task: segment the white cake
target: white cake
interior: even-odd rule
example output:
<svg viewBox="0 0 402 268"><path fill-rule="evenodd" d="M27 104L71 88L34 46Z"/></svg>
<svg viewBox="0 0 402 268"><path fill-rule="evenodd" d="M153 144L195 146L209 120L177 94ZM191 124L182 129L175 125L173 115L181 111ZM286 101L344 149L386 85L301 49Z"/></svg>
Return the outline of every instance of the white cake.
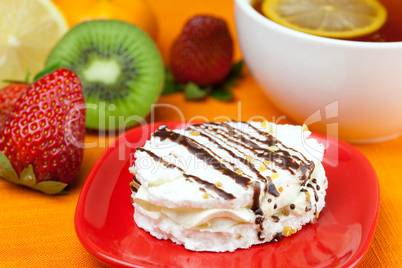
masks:
<svg viewBox="0 0 402 268"><path fill-rule="evenodd" d="M324 206L327 184L325 172L321 163L325 148L313 138L309 138L310 132L301 126L279 125L267 122L245 122L231 121L222 123L211 123L189 126L185 129L172 130L162 125L142 147L136 148L135 163L129 170L135 176L131 184L134 209L134 219L137 225L160 239L169 239L193 251L233 251L239 248L248 248L253 245L268 242L277 242L284 236L292 235L309 222L315 222Z"/></svg>

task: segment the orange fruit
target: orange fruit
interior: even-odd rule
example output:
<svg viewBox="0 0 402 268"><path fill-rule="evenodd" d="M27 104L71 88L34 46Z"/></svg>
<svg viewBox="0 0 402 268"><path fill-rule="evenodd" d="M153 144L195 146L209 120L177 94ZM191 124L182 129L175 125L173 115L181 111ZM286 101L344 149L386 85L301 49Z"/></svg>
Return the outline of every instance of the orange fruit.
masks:
<svg viewBox="0 0 402 268"><path fill-rule="evenodd" d="M147 4L146 0L54 0L64 14L70 26L73 26L84 21L94 19L114 19L129 22L138 26L143 30L155 41L157 36L157 23L156 18L152 10Z"/></svg>

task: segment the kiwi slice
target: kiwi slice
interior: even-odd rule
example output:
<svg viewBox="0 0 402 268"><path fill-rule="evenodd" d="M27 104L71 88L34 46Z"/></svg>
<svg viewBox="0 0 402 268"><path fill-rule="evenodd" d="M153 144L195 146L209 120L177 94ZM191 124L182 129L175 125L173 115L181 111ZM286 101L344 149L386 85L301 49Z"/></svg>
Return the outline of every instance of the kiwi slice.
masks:
<svg viewBox="0 0 402 268"><path fill-rule="evenodd" d="M45 67L60 66L74 71L82 82L86 105L86 127L94 129L108 129L127 128L137 123L150 112L152 104L156 102L162 90L164 78L164 66L160 53L152 40L145 32L135 25L126 22L115 20L94 20L81 23L73 27L56 45L49 55Z"/></svg>

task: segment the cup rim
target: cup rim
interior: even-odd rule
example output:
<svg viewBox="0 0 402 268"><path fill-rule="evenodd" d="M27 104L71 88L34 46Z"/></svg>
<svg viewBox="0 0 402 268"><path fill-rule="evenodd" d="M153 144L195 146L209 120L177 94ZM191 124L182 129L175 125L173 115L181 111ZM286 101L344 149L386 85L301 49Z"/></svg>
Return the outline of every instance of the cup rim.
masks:
<svg viewBox="0 0 402 268"><path fill-rule="evenodd" d="M322 44L335 45L347 47L355 47L360 48L379 49L386 50L394 48L402 48L402 41L386 42L377 42L357 41L345 40L323 37L297 31L286 27L272 21L268 19L256 11L250 4L251 0L234 0L237 5L242 11L246 13L248 17L265 27L268 27L274 30L279 32L284 33L294 38L303 39L307 41L322 43Z"/></svg>

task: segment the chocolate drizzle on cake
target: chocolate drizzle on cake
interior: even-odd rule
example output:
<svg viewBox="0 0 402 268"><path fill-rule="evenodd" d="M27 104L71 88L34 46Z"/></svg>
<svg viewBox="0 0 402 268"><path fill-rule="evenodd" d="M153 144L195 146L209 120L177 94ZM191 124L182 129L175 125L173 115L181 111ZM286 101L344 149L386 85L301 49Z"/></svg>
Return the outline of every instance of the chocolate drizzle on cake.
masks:
<svg viewBox="0 0 402 268"><path fill-rule="evenodd" d="M196 182L202 185L206 188L215 192L221 197L227 200L235 199L235 197L234 195L223 190L217 187L216 185L201 179L199 177L191 175L186 174L182 174L187 178L190 178L194 180Z"/></svg>
<svg viewBox="0 0 402 268"><path fill-rule="evenodd" d="M206 188L215 192L221 197L227 200L235 199L234 195L223 190L217 187L216 185L206 181L196 176L190 175L185 173L184 170L177 166L164 160L152 152L146 149L139 147L136 150L144 152L154 159L154 161L162 163L165 167L170 168L176 168L182 172L183 176L196 182L202 185Z"/></svg>
<svg viewBox="0 0 402 268"><path fill-rule="evenodd" d="M234 171L226 167L219 162L219 160L210 153L208 149L196 141L188 137L179 134L172 131L166 127L155 132L153 137L159 137L163 141L168 139L183 146L192 154L196 157L220 172L224 175L231 177L235 182L244 187L248 187L250 180L248 177L238 174Z"/></svg>
<svg viewBox="0 0 402 268"><path fill-rule="evenodd" d="M316 190L312 184L308 183L307 186L308 187L312 189L314 193L315 201L318 202L319 198L317 193Z"/></svg>
<svg viewBox="0 0 402 268"><path fill-rule="evenodd" d="M257 215L263 216L261 209L260 208L260 198L261 190L260 183L255 181L254 186L253 203L251 207L251 210Z"/></svg>
<svg viewBox="0 0 402 268"><path fill-rule="evenodd" d="M262 176L260 172L255 168L253 164L249 162L246 158L237 155L217 141L216 137L218 132L214 128L212 132L213 136L209 136L209 135L202 132L200 134L214 144L219 148L225 151L232 157L239 161L250 169L259 180L267 184L266 188L265 190L275 197L279 197L279 193L276 189L270 177L266 177ZM225 123L222 125L225 125L229 131L227 138L230 140L232 135L234 138L238 138L244 143L237 143L239 144L233 143L240 146L244 144L250 145L251 143L254 147L258 146L250 140L252 138L247 133L241 132L243 134L239 136L239 130L238 130ZM193 130L196 129L199 131L203 131L202 126L206 125L208 130L212 129L207 127L210 125L216 126L216 123L207 123L204 125L190 126L189 128ZM249 136L250 139L245 139L244 136ZM226 143L225 142L221 140L222 143ZM237 130L237 134L236 131Z"/></svg>
<svg viewBox="0 0 402 268"><path fill-rule="evenodd" d="M301 152L286 146L278 140L267 130L260 129L247 122L232 121L225 123L208 123L189 126L184 130L191 135L182 135L171 130L165 126L156 131L153 135L162 141L169 140L183 147L191 154L225 176L229 177L237 184L246 189L253 188L253 202L250 208L256 216L255 222L258 226L258 237L261 241L265 240L263 232L264 215L260 202L262 193L268 193L274 197L279 197L280 193L276 188L270 176L263 175L262 171L256 168L255 164L251 159L255 158L257 163L270 162L275 169L281 169L287 171L292 175L299 174L300 185L305 187L315 167L314 162L307 159ZM223 190L214 184L193 175L186 174L183 169L172 163L166 161L152 152L143 148L135 148L139 151L145 152L157 162L162 163L165 167L179 170L188 181L193 181L206 189L214 192L225 200L231 200L237 198L232 194ZM246 172L240 169L235 163L225 160L205 144L213 145L224 152L237 162L244 166ZM193 138L191 132L195 134L208 142L202 143ZM232 126L233 123L241 123L241 127L247 127L248 131ZM306 187L313 188L316 201L318 201L318 196L314 187L309 182ZM272 240L280 241L282 234L278 232ZM274 169L265 165L272 173L277 173ZM307 205L306 211L312 209ZM275 202L274 209L278 206ZM268 202L273 201L269 197ZM290 209L294 209L293 203ZM280 218L272 218L276 221ZM250 133L258 134L252 136Z"/></svg>
<svg viewBox="0 0 402 268"><path fill-rule="evenodd" d="M281 219L277 216L274 215L270 217L275 221L273 222L279 222L280 220Z"/></svg>
<svg viewBox="0 0 402 268"><path fill-rule="evenodd" d="M258 239L262 242L265 238L262 231L264 230L263 224L264 222L264 214L260 206L260 199L261 189L260 182L256 181L254 184L254 188L253 203L251 209L254 213L256 216L255 222L258 226Z"/></svg>
<svg viewBox="0 0 402 268"><path fill-rule="evenodd" d="M273 237L272 241L275 242L279 242L282 238L283 234L282 236L282 232L280 232L276 233L277 234Z"/></svg>
<svg viewBox="0 0 402 268"><path fill-rule="evenodd" d="M141 183L137 180L136 176L133 176L133 180L131 181L129 185L130 185L132 192L135 192L136 193L140 187L141 185Z"/></svg>

